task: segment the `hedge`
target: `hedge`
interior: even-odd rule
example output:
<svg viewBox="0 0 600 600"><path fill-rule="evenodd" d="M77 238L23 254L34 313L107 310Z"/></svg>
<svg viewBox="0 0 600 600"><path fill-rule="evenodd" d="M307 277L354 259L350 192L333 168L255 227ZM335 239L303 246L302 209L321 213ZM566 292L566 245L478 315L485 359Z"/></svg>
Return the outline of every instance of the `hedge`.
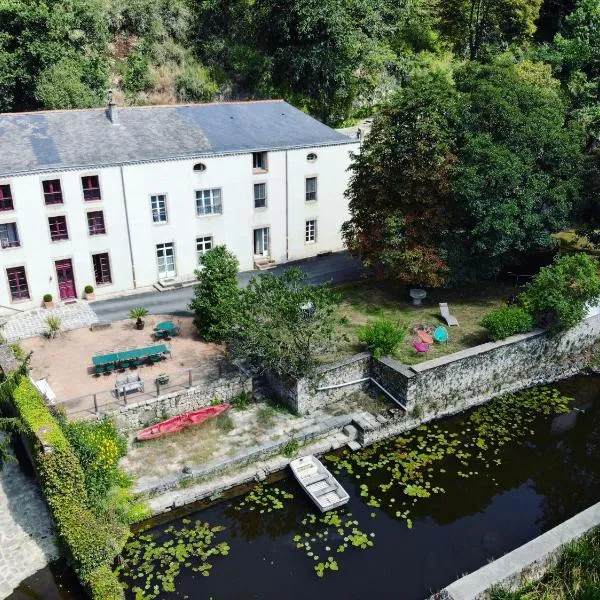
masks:
<svg viewBox="0 0 600 600"><path fill-rule="evenodd" d="M492 310L482 319L481 324L487 330L492 340L497 341L516 334L529 332L535 328L535 319L531 314L522 308L517 306L505 306L500 308Z"/></svg>
<svg viewBox="0 0 600 600"><path fill-rule="evenodd" d="M122 548L128 535L128 528L105 516L97 516L90 509L85 484L85 475L81 464L72 447L64 435L60 425L48 408L29 378L19 373L17 378L8 378L3 394L11 391L13 404L23 423L29 439L41 486L53 517L59 541L69 562L93 600L122 600L124 596L123 589L110 566Z"/></svg>

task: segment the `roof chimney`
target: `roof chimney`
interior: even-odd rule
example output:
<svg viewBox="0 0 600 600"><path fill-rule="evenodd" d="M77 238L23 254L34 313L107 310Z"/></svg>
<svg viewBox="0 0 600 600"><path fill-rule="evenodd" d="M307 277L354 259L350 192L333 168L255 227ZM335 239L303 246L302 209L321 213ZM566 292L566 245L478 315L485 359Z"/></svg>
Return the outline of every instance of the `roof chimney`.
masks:
<svg viewBox="0 0 600 600"><path fill-rule="evenodd" d="M109 89L108 96L108 101L107 116L113 125L118 122L118 108L117 104L113 100L113 91Z"/></svg>

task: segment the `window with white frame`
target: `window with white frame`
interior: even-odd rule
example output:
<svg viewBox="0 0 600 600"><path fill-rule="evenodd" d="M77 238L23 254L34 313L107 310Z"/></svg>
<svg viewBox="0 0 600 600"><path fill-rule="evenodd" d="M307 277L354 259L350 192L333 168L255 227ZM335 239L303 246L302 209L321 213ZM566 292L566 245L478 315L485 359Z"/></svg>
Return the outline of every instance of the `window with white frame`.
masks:
<svg viewBox="0 0 600 600"><path fill-rule="evenodd" d="M266 183L258 183L254 185L254 202L255 208L265 208L267 200Z"/></svg>
<svg viewBox="0 0 600 600"><path fill-rule="evenodd" d="M264 172L268 170L267 152L254 152L252 156L253 158L253 172Z"/></svg>
<svg viewBox="0 0 600 600"><path fill-rule="evenodd" d="M154 223L166 223L168 220L168 216L166 199L166 195L163 194L151 195L151 202L152 218Z"/></svg>
<svg viewBox="0 0 600 600"><path fill-rule="evenodd" d="M308 201L317 201L317 177L309 177L305 179L305 199L308 203Z"/></svg>
<svg viewBox="0 0 600 600"><path fill-rule="evenodd" d="M197 216L202 216L222 213L221 190L220 188L216 188L212 189L198 190L195 192L196 196L196 212Z"/></svg>
<svg viewBox="0 0 600 600"><path fill-rule="evenodd" d="M315 243L317 238L317 223L316 219L314 219L305 221L305 243Z"/></svg>
<svg viewBox="0 0 600 600"><path fill-rule="evenodd" d="M20 241L19 237L16 223L5 223L0 225L0 243L2 248L11 248L20 246Z"/></svg>
<svg viewBox="0 0 600 600"><path fill-rule="evenodd" d="M198 264L200 264L200 259L208 250L212 249L213 245L213 236L202 236L196 238L197 260Z"/></svg>

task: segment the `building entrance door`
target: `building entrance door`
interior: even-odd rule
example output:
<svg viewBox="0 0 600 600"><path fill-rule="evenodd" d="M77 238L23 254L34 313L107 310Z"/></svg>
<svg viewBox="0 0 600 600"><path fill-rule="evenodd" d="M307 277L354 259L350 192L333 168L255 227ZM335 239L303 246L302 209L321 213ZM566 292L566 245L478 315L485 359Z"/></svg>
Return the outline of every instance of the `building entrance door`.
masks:
<svg viewBox="0 0 600 600"><path fill-rule="evenodd" d="M257 257L269 257L269 228L254 229L254 255Z"/></svg>
<svg viewBox="0 0 600 600"><path fill-rule="evenodd" d="M176 273L175 269L174 252L174 243L165 243L156 245L156 251L158 270L158 279L164 279L174 277Z"/></svg>
<svg viewBox="0 0 600 600"><path fill-rule="evenodd" d="M56 261L55 265L57 276L60 298L62 300L66 300L76 298L76 293L74 277L71 259Z"/></svg>

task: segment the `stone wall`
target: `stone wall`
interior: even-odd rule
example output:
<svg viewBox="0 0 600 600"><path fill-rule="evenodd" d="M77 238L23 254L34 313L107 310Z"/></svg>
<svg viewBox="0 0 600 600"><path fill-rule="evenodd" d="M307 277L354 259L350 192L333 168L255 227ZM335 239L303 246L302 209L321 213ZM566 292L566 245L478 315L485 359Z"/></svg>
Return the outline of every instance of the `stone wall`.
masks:
<svg viewBox="0 0 600 600"><path fill-rule="evenodd" d="M513 551L454 582L430 598L430 600L489 600L492 586L501 586L515 592L523 583L539 581L556 561L565 544L578 539L600 525L600 502Z"/></svg>
<svg viewBox="0 0 600 600"><path fill-rule="evenodd" d="M408 378L405 400L408 410L418 406L425 412L431 409L443 412L447 409L460 409L482 403L496 396L528 387L550 383L573 375L580 371L589 359L589 351L600 339L600 316L596 315L585 320L574 328L553 337L544 330L539 329L527 334L513 336L499 342L489 343L412 366L411 371L416 375Z"/></svg>
<svg viewBox="0 0 600 600"><path fill-rule="evenodd" d="M230 400L240 394L252 392L252 380L241 373L230 374L210 383L175 392L123 407L114 413L117 427L123 432L141 429L153 423L191 411L206 407L216 398L224 402Z"/></svg>
<svg viewBox="0 0 600 600"><path fill-rule="evenodd" d="M338 400L348 393L371 387L370 376L401 402L414 417L423 420L455 413L484 402L496 396L528 387L550 383L574 375L586 365L591 353L600 341L600 313L589 317L573 329L552 337L542 328L526 334L513 336L498 342L484 344L409 367L390 358L375 359L367 352L321 367L314 378L285 383L270 376L269 381L277 397L292 410L299 413L309 412L316 407ZM403 429L405 424L398 424L398 429Z"/></svg>
<svg viewBox="0 0 600 600"><path fill-rule="evenodd" d="M267 375L268 382L279 401L298 414L306 414L316 408L339 400L348 394L360 390L364 390L369 384L368 378L371 374L371 353L365 352L340 361L322 366L318 368L313 378L296 381L285 381L270 374ZM356 382L351 385L344 385L351 382Z"/></svg>

